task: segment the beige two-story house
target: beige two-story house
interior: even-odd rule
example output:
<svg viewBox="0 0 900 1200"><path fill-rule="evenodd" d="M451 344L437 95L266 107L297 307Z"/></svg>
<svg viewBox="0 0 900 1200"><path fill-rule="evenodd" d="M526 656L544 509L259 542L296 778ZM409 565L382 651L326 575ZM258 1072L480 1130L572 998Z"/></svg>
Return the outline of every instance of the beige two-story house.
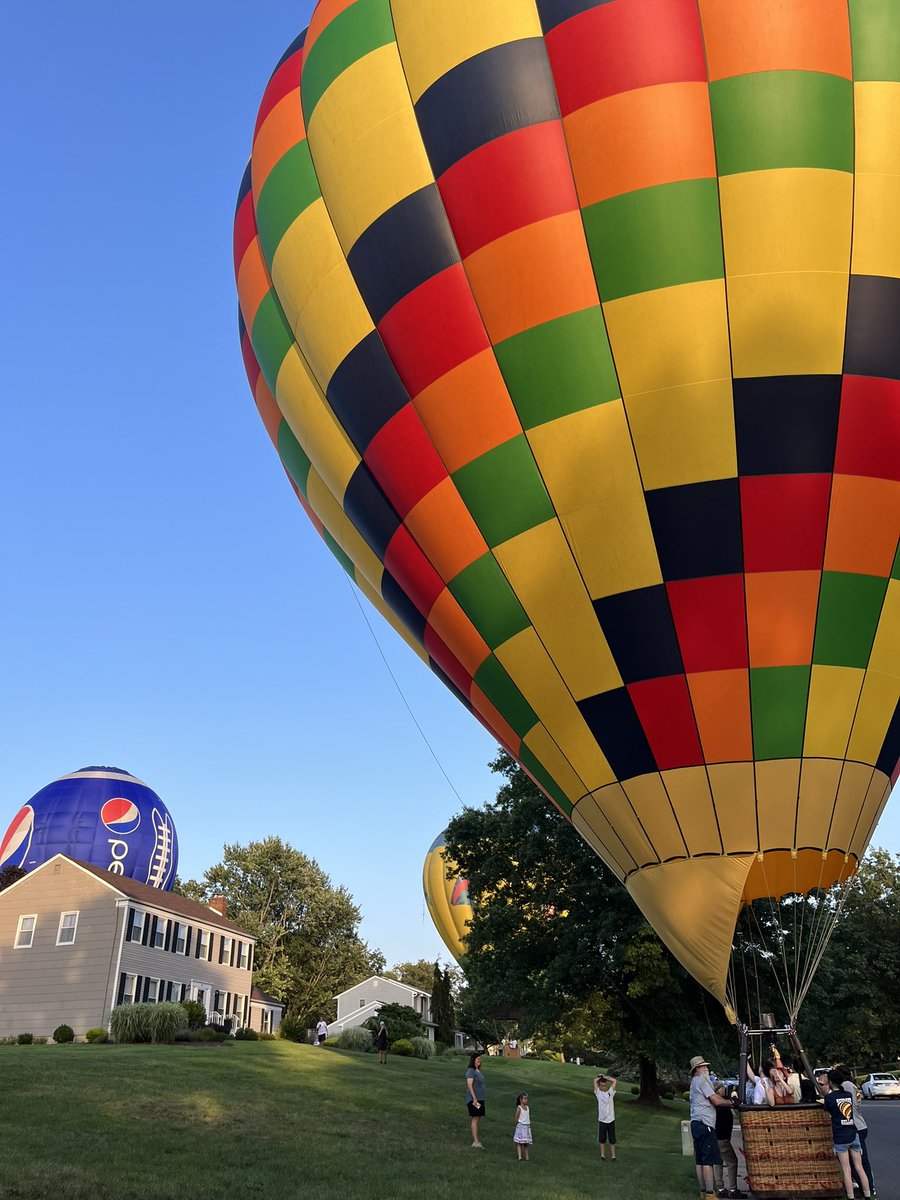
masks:
<svg viewBox="0 0 900 1200"><path fill-rule="evenodd" d="M222 1022L229 1017L234 1028L250 1024L254 938L227 917L222 901L217 908L204 905L58 854L0 893L0 1037L27 1032L47 1037L62 1023L70 1025L79 1037L89 1028L107 1025L111 1008L121 1003L195 999L205 1006L209 1020Z"/></svg>

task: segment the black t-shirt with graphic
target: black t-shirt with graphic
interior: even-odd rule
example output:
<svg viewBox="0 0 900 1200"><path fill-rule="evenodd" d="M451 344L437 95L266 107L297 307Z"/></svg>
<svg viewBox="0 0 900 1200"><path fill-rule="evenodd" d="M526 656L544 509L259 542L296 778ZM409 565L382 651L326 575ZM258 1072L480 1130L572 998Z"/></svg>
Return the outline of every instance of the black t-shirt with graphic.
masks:
<svg viewBox="0 0 900 1200"><path fill-rule="evenodd" d="M838 1145L852 1143L856 1138L857 1134L853 1116L853 1107L852 1098L844 1091L832 1091L825 1096L824 1101L825 1108L831 1116L833 1144Z"/></svg>

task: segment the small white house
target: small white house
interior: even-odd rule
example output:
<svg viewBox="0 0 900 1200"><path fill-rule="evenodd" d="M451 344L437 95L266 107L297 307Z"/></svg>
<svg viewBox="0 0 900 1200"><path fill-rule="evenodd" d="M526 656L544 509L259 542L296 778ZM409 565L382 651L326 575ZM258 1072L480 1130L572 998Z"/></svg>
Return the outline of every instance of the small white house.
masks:
<svg viewBox="0 0 900 1200"><path fill-rule="evenodd" d="M417 988L389 978L374 976L361 983L357 984L334 997L337 1002L337 1017L329 1026L329 1034L334 1035L351 1026L362 1026L368 1018L376 1016L384 1004L401 1004L414 1009L421 1017L429 1039L434 1040L436 1027L431 1018L431 994Z"/></svg>

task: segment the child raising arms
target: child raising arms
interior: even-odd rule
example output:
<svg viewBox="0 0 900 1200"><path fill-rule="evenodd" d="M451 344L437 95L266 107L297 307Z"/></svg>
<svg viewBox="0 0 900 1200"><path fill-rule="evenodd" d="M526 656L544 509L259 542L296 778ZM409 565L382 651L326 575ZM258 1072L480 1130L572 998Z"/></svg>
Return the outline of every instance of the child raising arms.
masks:
<svg viewBox="0 0 900 1200"><path fill-rule="evenodd" d="M517 1105L515 1118L516 1124L513 1140L516 1147L518 1161L529 1160L529 1147L532 1143L531 1119L527 1093L520 1093L515 1100Z"/></svg>

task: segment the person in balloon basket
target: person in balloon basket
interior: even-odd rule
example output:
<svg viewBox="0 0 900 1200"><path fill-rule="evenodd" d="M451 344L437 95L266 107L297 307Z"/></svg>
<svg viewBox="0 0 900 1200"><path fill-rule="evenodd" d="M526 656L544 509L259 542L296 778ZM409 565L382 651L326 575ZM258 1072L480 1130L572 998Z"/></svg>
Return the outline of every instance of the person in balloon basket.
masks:
<svg viewBox="0 0 900 1200"><path fill-rule="evenodd" d="M696 1170L701 1200L705 1200L716 1195L714 1179L714 1166L723 1164L716 1133L716 1110L720 1107L733 1108L733 1102L718 1095L709 1077L709 1064L702 1056L698 1055L690 1060L691 1077L690 1092L690 1120L695 1156Z"/></svg>
<svg viewBox="0 0 900 1200"><path fill-rule="evenodd" d="M593 1085L594 1092L598 1105L598 1133L600 1160L605 1162L606 1154L606 1143L610 1143L611 1161L616 1161L617 1153L614 1100L616 1088L616 1081L612 1076L599 1075L594 1078Z"/></svg>
<svg viewBox="0 0 900 1200"><path fill-rule="evenodd" d="M732 1143L733 1125L733 1109L731 1101L727 1107L719 1106L715 1107L715 1132L722 1163L713 1165L714 1178L718 1198L746 1198L747 1194L737 1189L737 1178L738 1160ZM725 1085L721 1083L715 1083L715 1095L727 1099Z"/></svg>
<svg viewBox="0 0 900 1200"><path fill-rule="evenodd" d="M824 1107L831 1119L833 1146L842 1174L847 1198L852 1200L854 1194L851 1165L861 1182L863 1197L871 1197L871 1192L868 1178L863 1168L861 1143L854 1119L854 1099L843 1087L843 1076L838 1072L832 1070L827 1073L827 1093L824 1099Z"/></svg>

